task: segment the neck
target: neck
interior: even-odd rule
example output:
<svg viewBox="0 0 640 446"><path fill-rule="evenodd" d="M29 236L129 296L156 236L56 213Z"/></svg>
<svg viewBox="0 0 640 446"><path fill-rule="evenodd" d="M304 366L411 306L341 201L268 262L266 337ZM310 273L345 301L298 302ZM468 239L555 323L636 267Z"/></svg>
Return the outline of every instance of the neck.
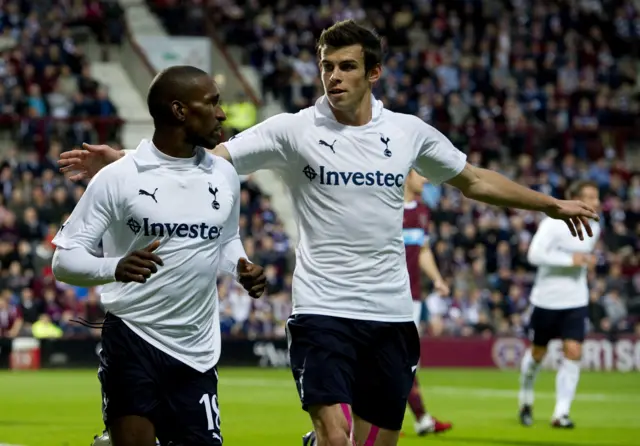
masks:
<svg viewBox="0 0 640 446"><path fill-rule="evenodd" d="M416 194L411 191L406 187L405 186L404 197L404 203L409 203L415 200L416 200L418 194Z"/></svg>
<svg viewBox="0 0 640 446"><path fill-rule="evenodd" d="M155 129L152 141L156 148L161 152L171 157L178 158L189 158L194 156L194 145L186 142L185 139L184 133L181 128L167 127L163 129L159 128Z"/></svg>
<svg viewBox="0 0 640 446"><path fill-rule="evenodd" d="M372 120L372 110L371 93L369 92L363 99L357 108L354 110L345 111L336 109L331 106L331 109L337 122L344 125L353 126L364 126Z"/></svg>

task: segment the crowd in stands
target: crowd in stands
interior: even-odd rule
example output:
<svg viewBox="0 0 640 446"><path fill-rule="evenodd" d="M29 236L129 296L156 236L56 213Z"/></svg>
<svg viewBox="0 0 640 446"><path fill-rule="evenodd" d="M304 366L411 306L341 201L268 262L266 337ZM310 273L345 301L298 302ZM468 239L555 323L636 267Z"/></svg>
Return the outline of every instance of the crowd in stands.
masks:
<svg viewBox="0 0 640 446"><path fill-rule="evenodd" d="M117 125L115 119L118 113L105 88L94 79L87 57L74 38L74 30L84 27L94 31L96 36L103 40L103 26L112 27L120 21L112 17L118 9L117 2L47 0L43 1L10 0L0 3L0 34L2 41L0 48L0 130L22 148L37 150L41 156L45 154L51 139L61 140L67 145L74 145L99 137L110 140L116 137ZM111 123L100 125L96 118L111 118Z"/></svg>
<svg viewBox="0 0 640 446"><path fill-rule="evenodd" d="M415 114L440 129L477 164L489 167L542 192L561 197L570 182L581 178L596 181L602 193L602 234L597 246L598 265L589 272L591 295L589 307L591 330L598 333L640 333L640 167L623 161L624 149L637 145L637 122L640 112L638 52L640 33L640 12L633 0L406 1L399 7L390 2L370 1L295 2L287 0L260 2L252 0L151 0L170 32L203 33L205 20L211 20L229 44L246 47L248 60L262 73L264 95L280 99L287 110L294 112L312 103L321 93L314 48L319 32L336 20L353 18L373 25L384 38L386 52L384 76L375 94L392 110ZM453 290L451 296L436 295L425 280L424 329L433 335L524 335L529 309L528 297L535 271L526 260L527 247L541 216L530 212L512 212L471 202L452 189L427 185L422 197L431 209L430 237L438 266ZM0 294L0 328L8 305L15 314L30 314L24 303L33 301L45 308L53 301L59 310L46 312L68 335L83 329L67 323L71 316L99 319L95 291L63 286L52 281L47 263L51 253L50 237L83 188L70 185L46 167L56 158L57 144L53 144L49 156L39 161L33 154L20 164L10 165L0 172L6 215L0 234L0 240L13 233L13 240L0 243L4 294ZM268 201L249 180L243 184L242 230L249 257L268 268L268 298L253 300L230 278L219 279L221 322L224 335L243 337L284 337L284 323L291 309L291 245ZM27 243L17 228L29 234L37 221L45 239L32 235ZM24 197L20 210L9 211L15 204L14 192ZM21 166L39 166L40 173L36 175Z"/></svg>

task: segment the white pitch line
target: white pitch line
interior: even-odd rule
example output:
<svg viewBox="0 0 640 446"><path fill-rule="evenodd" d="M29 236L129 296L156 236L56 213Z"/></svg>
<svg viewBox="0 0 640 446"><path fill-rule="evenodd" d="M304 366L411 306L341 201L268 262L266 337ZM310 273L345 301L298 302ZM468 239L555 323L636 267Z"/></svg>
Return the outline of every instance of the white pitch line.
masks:
<svg viewBox="0 0 640 446"><path fill-rule="evenodd" d="M429 394L451 396L457 396L475 398L485 398L510 399L517 398L518 394L517 389L513 390L485 388L452 387L440 386L424 386L423 389L427 395ZM223 376L220 379L221 386L270 388L289 388L295 391L295 383L291 380L280 380L245 378ZM575 399L580 401L603 402L609 402L636 403L640 404L640 395L607 394L601 393L582 393L578 392ZM555 399L555 393L551 392L536 392L535 397L541 399Z"/></svg>

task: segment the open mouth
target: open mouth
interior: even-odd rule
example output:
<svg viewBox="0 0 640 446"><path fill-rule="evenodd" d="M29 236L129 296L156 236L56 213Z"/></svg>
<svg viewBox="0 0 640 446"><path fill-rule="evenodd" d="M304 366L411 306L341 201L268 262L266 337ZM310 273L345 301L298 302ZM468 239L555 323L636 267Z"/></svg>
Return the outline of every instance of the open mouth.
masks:
<svg viewBox="0 0 640 446"><path fill-rule="evenodd" d="M327 92L333 96L337 96L342 94L346 92L347 91L337 88L333 88L335 89L331 89Z"/></svg>

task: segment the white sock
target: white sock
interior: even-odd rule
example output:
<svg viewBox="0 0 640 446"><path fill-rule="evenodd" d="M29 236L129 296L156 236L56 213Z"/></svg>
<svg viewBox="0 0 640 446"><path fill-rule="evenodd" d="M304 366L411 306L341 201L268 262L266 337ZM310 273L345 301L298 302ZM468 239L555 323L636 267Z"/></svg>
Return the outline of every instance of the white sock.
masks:
<svg viewBox="0 0 640 446"><path fill-rule="evenodd" d="M534 401L534 386L537 375L540 369L540 363L535 361L532 355L531 349L528 349L523 357L521 364L520 386L519 397L519 407L526 405L533 405Z"/></svg>
<svg viewBox="0 0 640 446"><path fill-rule="evenodd" d="M553 419L559 418L566 415L569 415L572 402L575 396L580 374L580 362L578 361L571 360L564 358L556 376L556 404L554 412Z"/></svg>

